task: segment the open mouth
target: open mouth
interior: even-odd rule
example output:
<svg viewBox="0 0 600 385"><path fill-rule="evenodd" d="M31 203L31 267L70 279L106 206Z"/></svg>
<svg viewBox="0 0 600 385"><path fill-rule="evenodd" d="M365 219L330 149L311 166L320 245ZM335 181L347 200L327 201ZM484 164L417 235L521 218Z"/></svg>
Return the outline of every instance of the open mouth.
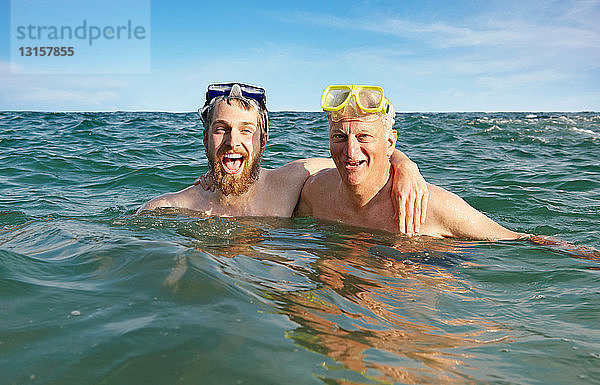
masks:
<svg viewBox="0 0 600 385"><path fill-rule="evenodd" d="M344 164L345 169L349 171L354 171L358 169L365 164L366 164L366 161L364 160L360 160L358 161L345 161Z"/></svg>
<svg viewBox="0 0 600 385"><path fill-rule="evenodd" d="M221 163L225 172L232 175L239 174L243 170L244 162L244 158L241 154L233 153L228 154L224 154L221 158Z"/></svg>

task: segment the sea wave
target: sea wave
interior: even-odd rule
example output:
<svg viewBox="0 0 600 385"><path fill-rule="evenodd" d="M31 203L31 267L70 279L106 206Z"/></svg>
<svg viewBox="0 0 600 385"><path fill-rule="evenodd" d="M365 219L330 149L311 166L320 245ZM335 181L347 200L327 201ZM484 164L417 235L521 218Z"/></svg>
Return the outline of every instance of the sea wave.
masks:
<svg viewBox="0 0 600 385"><path fill-rule="evenodd" d="M600 175L597 152L600 116L596 113L503 113L397 114L398 146L417 163L426 180L454 192L499 223L517 231L559 237L563 243L515 241L494 243L402 236L308 218L214 218L183 210L159 210L134 216L138 206L155 196L187 187L207 169L198 114L145 112L85 113L0 112L0 293L3 299L3 317L0 326L0 372L5 383L83 384L158 383L401 383L574 383L581 375L594 379L594 359L600 352L598 326L594 316L599 303L597 287L598 259L584 253L599 247ZM272 127L263 166L276 167L294 159L329 155L327 121L324 113L271 112Z"/></svg>

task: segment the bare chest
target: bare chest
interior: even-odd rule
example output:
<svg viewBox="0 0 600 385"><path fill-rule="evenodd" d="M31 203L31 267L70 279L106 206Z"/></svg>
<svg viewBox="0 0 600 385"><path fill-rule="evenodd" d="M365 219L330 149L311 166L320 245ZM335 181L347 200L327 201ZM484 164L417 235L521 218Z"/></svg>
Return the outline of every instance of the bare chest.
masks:
<svg viewBox="0 0 600 385"><path fill-rule="evenodd" d="M292 215L297 199L290 192L279 190L275 191L260 189L246 196L230 197L223 198L214 193L202 192L189 197L186 206L205 215L212 216L264 216L289 217Z"/></svg>
<svg viewBox="0 0 600 385"><path fill-rule="evenodd" d="M317 202L313 206L313 216L320 219L335 221L339 221L349 225L394 232L398 232L398 227L395 222L394 215L394 211L391 202L385 202L367 207L356 208L342 202L337 202L333 199L324 199Z"/></svg>

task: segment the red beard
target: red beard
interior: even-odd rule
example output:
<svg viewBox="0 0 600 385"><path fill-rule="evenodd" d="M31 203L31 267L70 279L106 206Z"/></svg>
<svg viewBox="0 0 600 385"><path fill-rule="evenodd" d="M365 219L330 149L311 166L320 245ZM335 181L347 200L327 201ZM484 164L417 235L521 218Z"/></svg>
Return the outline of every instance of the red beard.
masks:
<svg viewBox="0 0 600 385"><path fill-rule="evenodd" d="M248 191L251 186L259 177L262 154L258 154L250 160L249 155L244 149L235 152L243 157L242 165L243 169L239 174L230 174L225 171L221 160L223 155L232 152L231 146L223 145L217 151L216 156L207 151L207 156L209 163L209 171L211 179L215 186L225 195L241 195Z"/></svg>

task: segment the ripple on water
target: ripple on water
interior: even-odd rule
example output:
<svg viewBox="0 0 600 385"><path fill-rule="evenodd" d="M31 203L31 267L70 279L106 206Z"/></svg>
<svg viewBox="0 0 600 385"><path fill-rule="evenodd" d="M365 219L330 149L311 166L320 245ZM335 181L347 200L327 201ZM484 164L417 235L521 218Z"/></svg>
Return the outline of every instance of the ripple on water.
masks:
<svg viewBox="0 0 600 385"><path fill-rule="evenodd" d="M492 243L405 237L306 218L204 218L195 213L164 210L132 217L135 208L152 197L188 186L207 169L197 113L58 113L2 112L0 118L0 283L3 311L0 338L4 358L0 370L6 383L62 383L231 383L295 383L393 383L577 383L579 374L593 379L600 345L596 313L600 300L598 289L598 258L588 249L521 241ZM396 114L400 148L417 162L426 179L449 188L502 224L517 230L553 236L599 248L600 167L597 160L599 114L532 113ZM327 121L323 113L271 112L271 136L263 165L272 168L293 159L328 154Z"/></svg>

